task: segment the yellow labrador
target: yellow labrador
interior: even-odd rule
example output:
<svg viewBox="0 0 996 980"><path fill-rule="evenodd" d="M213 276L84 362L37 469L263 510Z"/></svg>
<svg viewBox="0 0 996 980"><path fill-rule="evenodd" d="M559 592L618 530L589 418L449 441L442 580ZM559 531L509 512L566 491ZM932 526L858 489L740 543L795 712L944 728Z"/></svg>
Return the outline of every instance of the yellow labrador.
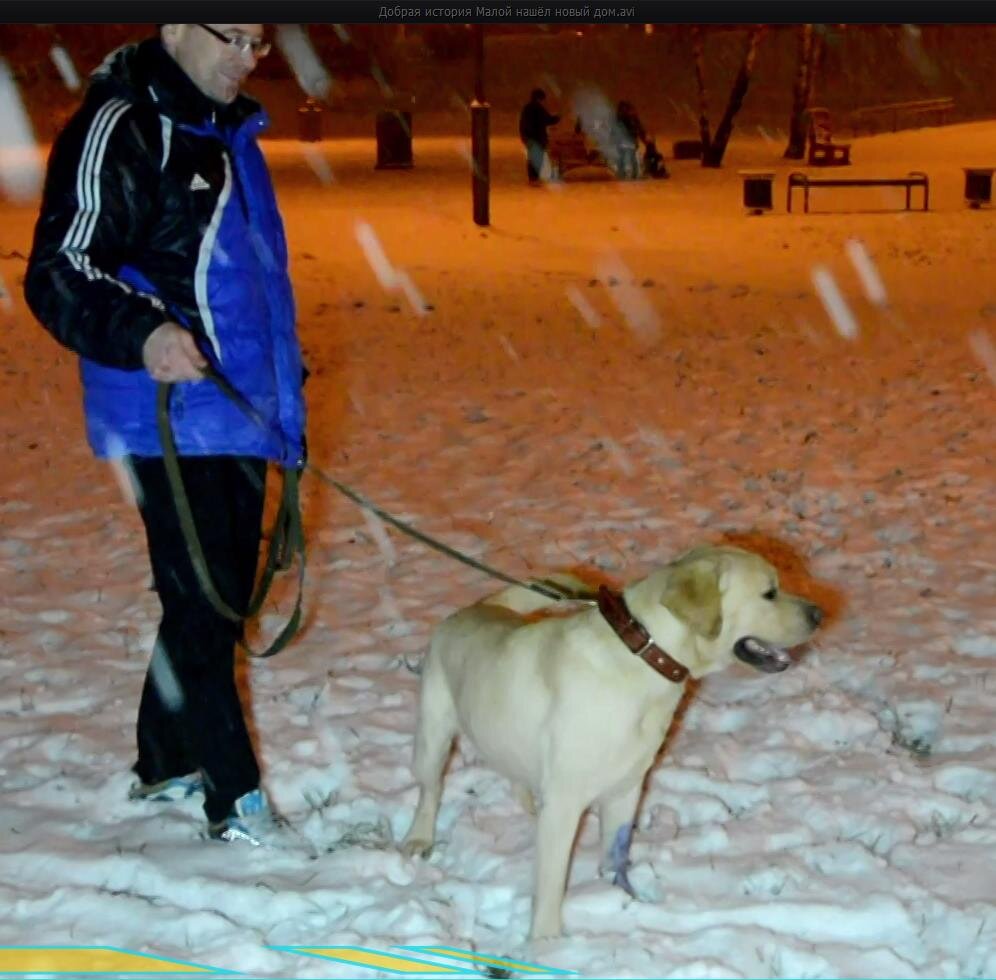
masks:
<svg viewBox="0 0 996 980"><path fill-rule="evenodd" d="M512 780L526 805L535 800L538 828L532 937L559 936L562 904L573 843L581 815L591 805L598 806L604 870L614 870L616 882L632 893L626 878L629 844L644 777L665 738L688 676L698 678L727 666L736 657L765 672L782 671L792 663L786 649L806 641L822 620L821 609L807 600L779 591L776 569L757 555L731 547L701 547L617 593L600 590L597 605L569 607L517 586L451 615L435 630L423 668L414 768L420 791L413 823L401 847L407 855L428 854L433 843L444 769L454 736L467 736L487 763ZM570 576L553 579L568 587L584 586Z"/></svg>

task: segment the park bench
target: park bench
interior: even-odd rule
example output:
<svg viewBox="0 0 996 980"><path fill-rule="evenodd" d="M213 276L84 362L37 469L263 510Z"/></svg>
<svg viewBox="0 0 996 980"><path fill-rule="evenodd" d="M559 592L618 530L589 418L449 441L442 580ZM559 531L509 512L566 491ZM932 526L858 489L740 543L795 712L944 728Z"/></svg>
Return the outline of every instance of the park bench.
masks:
<svg viewBox="0 0 996 980"><path fill-rule="evenodd" d="M913 187L923 187L923 211L929 210L929 179L926 173L915 171L904 177L875 178L871 177L812 177L807 174L799 172L792 172L788 177L787 211L791 213L793 190L798 187L803 188L804 200L804 212L809 212L809 199L810 189L814 187L878 187L889 186L906 187L905 210L911 210L911 193Z"/></svg>
<svg viewBox="0 0 996 980"><path fill-rule="evenodd" d="M876 132L891 128L893 132L903 128L914 128L931 123L938 125L947 124L954 108L954 97L941 97L941 98L891 103L860 108L852 112L850 119L851 129L856 134L860 131Z"/></svg>
<svg viewBox="0 0 996 980"><path fill-rule="evenodd" d="M602 153L591 147L582 132L573 132L569 134L553 136L548 147L548 152L554 179L562 178L565 173L572 169L591 166L608 168L608 164Z"/></svg>
<svg viewBox="0 0 996 980"><path fill-rule="evenodd" d="M850 161L850 144L833 142L830 111L824 108L812 107L808 109L809 125L808 139L809 143L808 164L816 166L829 166L848 165Z"/></svg>

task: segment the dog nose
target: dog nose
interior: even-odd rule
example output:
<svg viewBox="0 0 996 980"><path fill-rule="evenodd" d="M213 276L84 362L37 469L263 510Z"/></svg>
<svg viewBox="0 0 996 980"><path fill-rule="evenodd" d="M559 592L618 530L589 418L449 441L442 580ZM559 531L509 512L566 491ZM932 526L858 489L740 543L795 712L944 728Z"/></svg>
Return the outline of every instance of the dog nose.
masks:
<svg viewBox="0 0 996 980"><path fill-rule="evenodd" d="M814 604L808 604L806 608L806 616L810 624L813 629L819 627L823 620L824 616L823 610L818 606Z"/></svg>

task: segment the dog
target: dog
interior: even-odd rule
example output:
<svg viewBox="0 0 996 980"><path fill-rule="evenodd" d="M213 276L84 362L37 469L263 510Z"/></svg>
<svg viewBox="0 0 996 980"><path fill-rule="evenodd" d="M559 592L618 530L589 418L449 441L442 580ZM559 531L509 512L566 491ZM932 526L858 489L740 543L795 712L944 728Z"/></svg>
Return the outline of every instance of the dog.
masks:
<svg viewBox="0 0 996 980"><path fill-rule="evenodd" d="M577 578L560 575L543 581L563 592L589 599L585 609L516 585L452 615L435 628L422 673L413 768L420 792L412 824L401 846L403 854L428 856L433 844L444 770L455 735L467 736L486 763L510 779L517 796L538 818L531 936L535 939L559 936L562 928L561 910L574 840L583 811L594 805L599 812L603 873L613 871L615 882L633 894L626 875L629 847L644 779L666 736L689 675L696 679L727 667L735 657L764 672L781 672L792 662L787 649L807 641L824 616L818 605L780 590L776 570L758 555L733 547L699 547L616 593L602 587L597 596Z"/></svg>

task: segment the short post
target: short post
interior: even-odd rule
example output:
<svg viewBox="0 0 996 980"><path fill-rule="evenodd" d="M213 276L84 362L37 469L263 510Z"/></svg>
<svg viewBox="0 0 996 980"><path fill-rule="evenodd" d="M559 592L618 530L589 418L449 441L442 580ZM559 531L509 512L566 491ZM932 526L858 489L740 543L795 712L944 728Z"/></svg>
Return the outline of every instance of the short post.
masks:
<svg viewBox="0 0 996 980"><path fill-rule="evenodd" d="M478 226L488 226L490 222L489 210L489 116L490 108L487 102L479 102L475 99L471 104L472 138L472 152L471 156L472 178L473 220Z"/></svg>
<svg viewBox="0 0 996 980"><path fill-rule="evenodd" d="M963 168L965 173L965 183L964 196L970 208L977 209L984 204L990 204L992 199L992 176L995 168Z"/></svg>
<svg viewBox="0 0 996 980"><path fill-rule="evenodd" d="M472 204L473 220L476 225L484 227L490 225L490 182L489 107L485 97L485 26L477 23L474 27L474 97L471 103L472 143L471 163L472 171Z"/></svg>
<svg viewBox="0 0 996 980"><path fill-rule="evenodd" d="M773 209L773 183L776 173L767 171L740 171L743 181L743 204L750 214L758 215Z"/></svg>
<svg viewBox="0 0 996 980"><path fill-rule="evenodd" d="M299 139L308 142L316 142L322 140L322 106L313 98L309 97L298 110Z"/></svg>

